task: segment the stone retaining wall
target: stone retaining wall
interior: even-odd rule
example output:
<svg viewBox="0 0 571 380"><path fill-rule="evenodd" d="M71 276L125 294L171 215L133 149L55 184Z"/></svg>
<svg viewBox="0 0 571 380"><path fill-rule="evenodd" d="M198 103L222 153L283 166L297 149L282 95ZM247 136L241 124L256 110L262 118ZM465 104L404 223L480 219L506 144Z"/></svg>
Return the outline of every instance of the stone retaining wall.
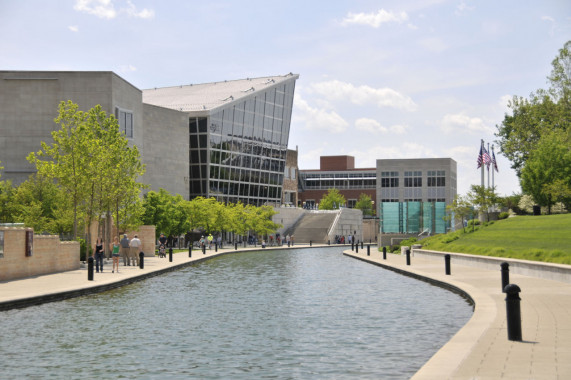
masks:
<svg viewBox="0 0 571 380"><path fill-rule="evenodd" d="M80 266L79 254L80 250L80 246L79 242L64 242L60 241L58 236L52 235L33 235L32 256L26 256L26 231L34 231L30 228L10 227L0 227L0 231L4 231L4 238L3 257L0 257L0 281L5 281L46 274L78 269Z"/></svg>

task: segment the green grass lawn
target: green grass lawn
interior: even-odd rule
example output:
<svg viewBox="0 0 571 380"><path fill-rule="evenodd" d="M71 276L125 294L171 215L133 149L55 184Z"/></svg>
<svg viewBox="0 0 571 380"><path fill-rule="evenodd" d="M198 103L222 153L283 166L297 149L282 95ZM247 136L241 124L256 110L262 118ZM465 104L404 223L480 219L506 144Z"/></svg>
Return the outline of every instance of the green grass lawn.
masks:
<svg viewBox="0 0 571 380"><path fill-rule="evenodd" d="M494 222L486 226L479 226L473 233L471 227L466 227L466 234L462 230L446 234L439 235L422 240L423 248L442 251L514 258L528 260L541 261L566 264L571 264L571 214L561 214L557 215L531 216L519 216Z"/></svg>

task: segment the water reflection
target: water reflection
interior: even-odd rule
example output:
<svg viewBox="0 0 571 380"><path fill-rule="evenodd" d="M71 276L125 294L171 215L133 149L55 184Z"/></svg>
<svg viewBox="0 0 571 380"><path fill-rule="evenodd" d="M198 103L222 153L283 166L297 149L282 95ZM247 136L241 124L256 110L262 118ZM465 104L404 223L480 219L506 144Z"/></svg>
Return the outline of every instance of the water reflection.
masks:
<svg viewBox="0 0 571 380"><path fill-rule="evenodd" d="M439 288L344 256L336 249L251 252L225 256L105 293L1 313L0 361L5 378L39 377L72 378L89 377L233 379L270 378L293 379L365 379L369 378L400 379L408 378L471 317L472 307L459 296Z"/></svg>

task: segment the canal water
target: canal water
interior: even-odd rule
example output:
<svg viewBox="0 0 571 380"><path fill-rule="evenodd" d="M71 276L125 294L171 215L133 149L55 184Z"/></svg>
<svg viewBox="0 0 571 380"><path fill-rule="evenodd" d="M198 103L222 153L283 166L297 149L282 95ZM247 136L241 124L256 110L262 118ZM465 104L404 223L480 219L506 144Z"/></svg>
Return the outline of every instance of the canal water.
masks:
<svg viewBox="0 0 571 380"><path fill-rule="evenodd" d="M1 379L28 378L81 379L85 378L186 379L408 379L469 320L473 306L458 295L437 287L342 255L342 248L324 248L237 253L220 257L108 292L17 310L0 313L0 353Z"/></svg>

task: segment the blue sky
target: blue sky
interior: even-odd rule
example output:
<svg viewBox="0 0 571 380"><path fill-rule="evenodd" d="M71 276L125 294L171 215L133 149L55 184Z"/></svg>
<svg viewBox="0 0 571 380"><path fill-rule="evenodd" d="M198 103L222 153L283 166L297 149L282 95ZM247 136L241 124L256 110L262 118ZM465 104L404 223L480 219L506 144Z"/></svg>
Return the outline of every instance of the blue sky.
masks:
<svg viewBox="0 0 571 380"><path fill-rule="evenodd" d="M298 74L289 147L299 147L299 165L302 170L319 168L319 155L355 155L357 167L374 167L376 158L452 157L458 164L458 192L465 195L471 184L480 184L480 172L475 167L481 138L493 145L495 128L508 110L506 101L514 95L527 96L537 88L546 88L552 61L571 36L571 2L562 0L530 1L409 0L389 1L266 1L70 0L0 0L0 70L92 70L113 71L140 89L272 75ZM519 184L510 164L496 149L499 170L494 179L500 195L520 192Z"/></svg>

